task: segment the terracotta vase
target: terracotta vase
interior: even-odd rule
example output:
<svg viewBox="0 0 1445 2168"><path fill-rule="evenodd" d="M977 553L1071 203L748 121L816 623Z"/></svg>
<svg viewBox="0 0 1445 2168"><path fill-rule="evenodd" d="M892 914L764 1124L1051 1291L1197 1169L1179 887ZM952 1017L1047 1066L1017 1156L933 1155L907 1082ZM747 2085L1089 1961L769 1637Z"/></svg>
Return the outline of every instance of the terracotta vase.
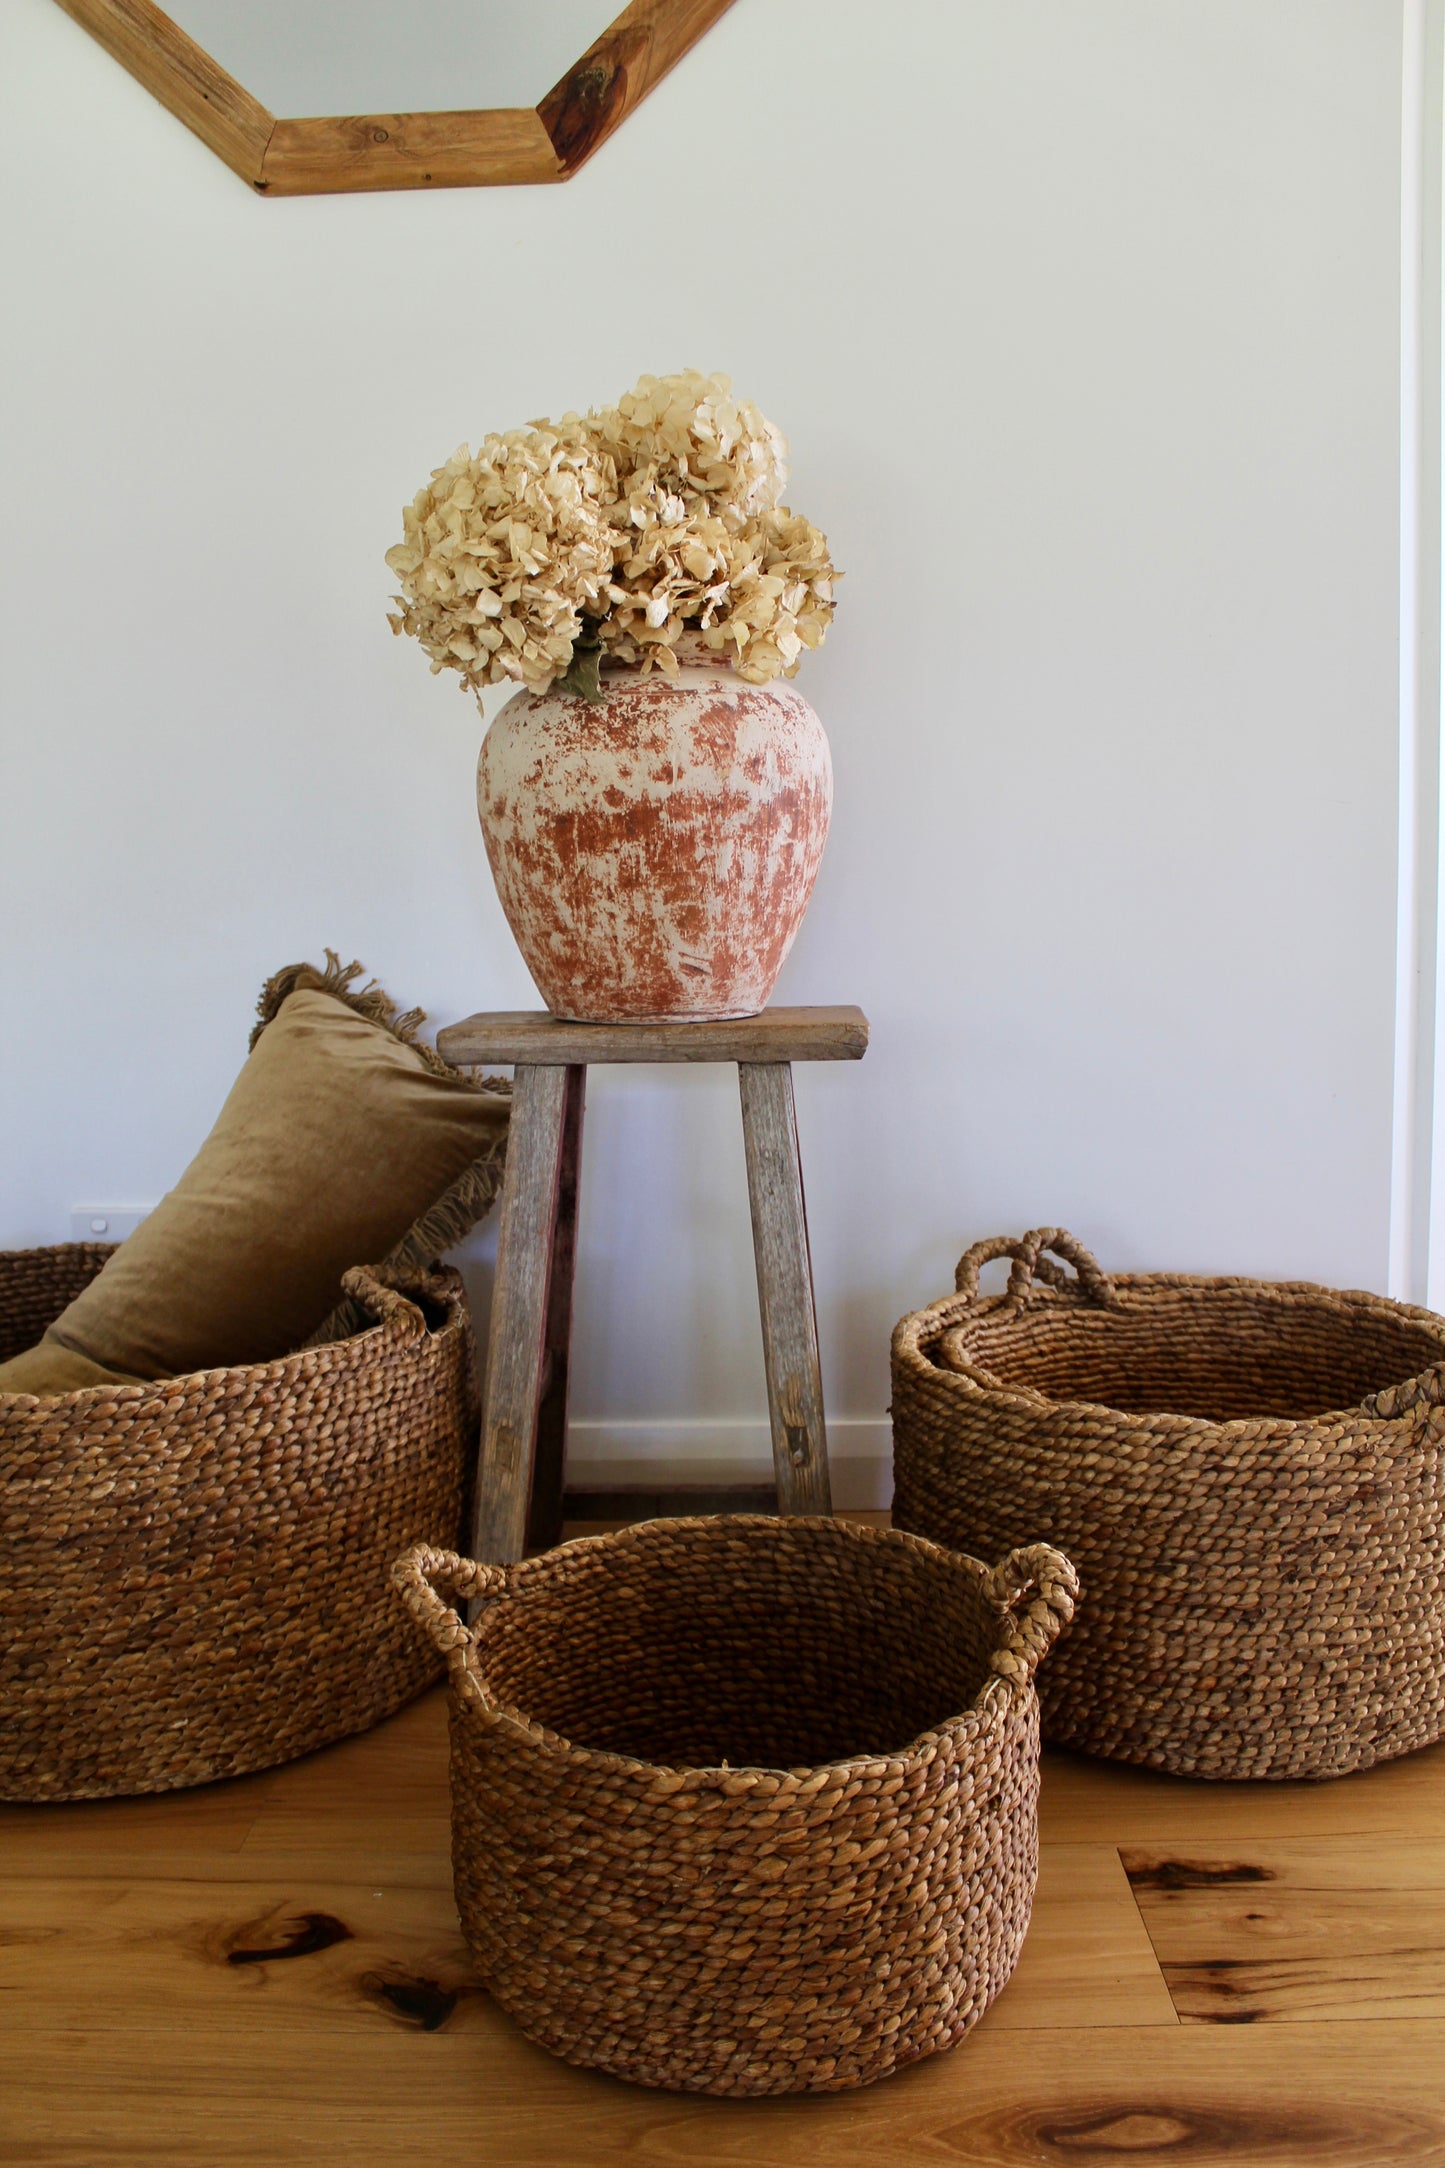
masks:
<svg viewBox="0 0 1445 2168"><path fill-rule="evenodd" d="M803 917L825 846L833 782L827 739L813 710L788 683L750 686L724 667L684 667L677 678L604 670L599 704L559 691L515 694L490 725L479 760L477 801L499 900L548 1010L576 1020L620 1023L753 1015L765 1005Z"/></svg>

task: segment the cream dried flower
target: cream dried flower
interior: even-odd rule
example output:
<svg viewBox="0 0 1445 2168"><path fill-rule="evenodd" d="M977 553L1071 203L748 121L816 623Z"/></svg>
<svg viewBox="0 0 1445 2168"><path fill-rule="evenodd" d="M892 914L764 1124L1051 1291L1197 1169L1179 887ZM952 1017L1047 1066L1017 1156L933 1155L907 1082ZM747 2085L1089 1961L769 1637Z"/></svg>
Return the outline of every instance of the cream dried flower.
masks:
<svg viewBox="0 0 1445 2168"><path fill-rule="evenodd" d="M595 442L610 456L629 509L640 509L654 493L675 499L685 508L698 498L720 513L734 512L738 523L779 503L787 478L787 444L782 435L751 402L735 399L729 378L690 370L662 378L646 376L613 407L589 413L586 422Z"/></svg>
<svg viewBox="0 0 1445 2168"><path fill-rule="evenodd" d="M586 613L596 614L611 566L614 545L604 514L609 487L605 469L576 416L486 438L474 456L462 445L404 512L404 541L387 552L386 561L402 588L392 629L418 637L435 671L452 667L472 690L511 679L540 691L568 667Z"/></svg>
<svg viewBox="0 0 1445 2168"><path fill-rule="evenodd" d="M727 377L690 372L643 380L614 407L485 439L475 458L462 446L405 513L405 540L386 555L403 588L392 629L418 637L437 670L453 667L472 690L509 679L541 692L557 678L595 698L597 655L676 675L680 648L709 650L755 684L795 672L805 651L820 644L832 615L834 572L822 534L778 502L786 480L786 441L755 407L734 397Z"/></svg>

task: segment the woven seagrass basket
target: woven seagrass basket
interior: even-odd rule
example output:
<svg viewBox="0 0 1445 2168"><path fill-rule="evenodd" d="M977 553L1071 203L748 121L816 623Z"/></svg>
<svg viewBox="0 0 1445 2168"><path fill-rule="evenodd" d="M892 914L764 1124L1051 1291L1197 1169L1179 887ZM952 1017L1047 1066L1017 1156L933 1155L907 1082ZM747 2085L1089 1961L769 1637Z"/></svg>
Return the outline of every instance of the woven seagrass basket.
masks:
<svg viewBox="0 0 1445 2168"><path fill-rule="evenodd" d="M978 1243L959 1264L957 1294L901 1321L892 1340L896 1524L949 1544L1005 1548L1024 1529L1067 1548L1089 1589L1088 1613L1050 1668L1041 1693L1044 1737L1093 1753L1186 1775L1227 1779L1337 1776L1436 1741L1445 1727L1445 1319L1371 1294L1249 1279L1143 1275L1110 1279L1065 1231ZM979 1296L980 1266L1002 1255L1015 1260L1005 1294ZM1044 1254L1048 1249L1077 1267L1072 1280Z"/></svg>
<svg viewBox="0 0 1445 2168"><path fill-rule="evenodd" d="M93 1798L191 1785L278 1763L373 1724L425 1688L442 1667L398 1615L387 1572L401 1544L449 1538L459 1528L478 1421L472 1332L457 1274L414 1275L391 1286L358 1268L342 1284L375 1322L357 1335L272 1362L58 1396L0 1395L0 1799L36 1801ZM0 1357L32 1343L111 1254L103 1246L69 1245L0 1255Z"/></svg>
<svg viewBox="0 0 1445 2168"><path fill-rule="evenodd" d="M397 1563L396 1584L451 1670L453 1859L458 1913L477 1965L494 1997L532 2039L569 2061L659 2088L739 2095L854 2088L961 2039L1011 1975L1028 1923L1036 1872L1038 1757L1035 1667L1074 1607L1070 1564L1044 1545L1017 1551L992 1570L913 1538L827 1520L736 1517L659 1521L576 1541L514 1567L483 1566L421 1547ZM482 1599L472 1629L434 1591Z"/></svg>

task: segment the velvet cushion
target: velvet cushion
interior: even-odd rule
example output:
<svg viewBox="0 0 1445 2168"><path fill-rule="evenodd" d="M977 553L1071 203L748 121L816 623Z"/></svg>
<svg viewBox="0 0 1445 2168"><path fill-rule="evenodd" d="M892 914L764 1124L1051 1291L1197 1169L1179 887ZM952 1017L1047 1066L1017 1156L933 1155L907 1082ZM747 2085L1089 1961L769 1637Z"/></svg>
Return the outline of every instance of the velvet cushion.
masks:
<svg viewBox="0 0 1445 2168"><path fill-rule="evenodd" d="M52 1336L53 1327L41 1341L0 1365L0 1392L33 1394L41 1397L59 1395L99 1385L134 1384L141 1382L135 1375L111 1369L77 1352Z"/></svg>
<svg viewBox="0 0 1445 2168"><path fill-rule="evenodd" d="M326 975L300 965L272 981L263 997L260 1033L211 1133L181 1179L32 1348L0 1365L0 1391L46 1394L268 1360L347 1328L339 1280L349 1266L437 1256L488 1208L499 1185L509 1108L504 1086L476 1084L412 1041L416 1015L399 1018L375 988L356 996L346 990L358 967L343 972L334 958Z"/></svg>

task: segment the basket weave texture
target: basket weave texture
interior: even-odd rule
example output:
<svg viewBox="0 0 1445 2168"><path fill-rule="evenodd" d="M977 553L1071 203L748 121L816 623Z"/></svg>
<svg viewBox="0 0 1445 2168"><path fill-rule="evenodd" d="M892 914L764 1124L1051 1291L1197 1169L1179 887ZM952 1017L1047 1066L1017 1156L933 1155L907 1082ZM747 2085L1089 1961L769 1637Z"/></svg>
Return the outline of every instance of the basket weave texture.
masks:
<svg viewBox="0 0 1445 2168"><path fill-rule="evenodd" d="M396 1566L398 1588L450 1665L454 1874L459 1917L492 1995L530 2037L567 2060L658 2088L741 2095L857 2087L960 2039L1010 1977L1028 1924L1037 1864L1038 1732L1033 1670L1074 1607L1070 1564L1044 1545L1017 1551L992 1570L910 1537L823 1520L739 1516L661 1521L574 1542L515 1567L483 1566L420 1547ZM483 1600L473 1629L437 1596L437 1587Z"/></svg>
<svg viewBox="0 0 1445 2168"><path fill-rule="evenodd" d="M281 1762L377 1722L424 1688L442 1667L398 1615L387 1577L399 1545L451 1536L460 1524L478 1418L473 1336L457 1274L418 1275L392 1286L357 1268L342 1283L375 1322L357 1336L272 1362L50 1397L0 1395L0 1799L33 1801L93 1798L191 1785ZM69 1245L0 1255L0 1348L28 1345L105 1262L106 1247Z"/></svg>
<svg viewBox="0 0 1445 2168"><path fill-rule="evenodd" d="M1004 1547L1026 1528L1068 1549L1090 1594L1086 1613L1041 1688L1044 1736L1075 1748L1176 1773L1227 1780L1338 1775L1434 1742L1445 1730L1445 1319L1383 1298L1306 1284L1165 1275L1109 1277L1063 1229L979 1243L959 1264L957 1294L901 1321L892 1342L896 1525L969 1547ZM1015 1260L1006 1293L980 1297L979 1268L1000 1255ZM1044 1252L1075 1264L1071 1279Z"/></svg>

